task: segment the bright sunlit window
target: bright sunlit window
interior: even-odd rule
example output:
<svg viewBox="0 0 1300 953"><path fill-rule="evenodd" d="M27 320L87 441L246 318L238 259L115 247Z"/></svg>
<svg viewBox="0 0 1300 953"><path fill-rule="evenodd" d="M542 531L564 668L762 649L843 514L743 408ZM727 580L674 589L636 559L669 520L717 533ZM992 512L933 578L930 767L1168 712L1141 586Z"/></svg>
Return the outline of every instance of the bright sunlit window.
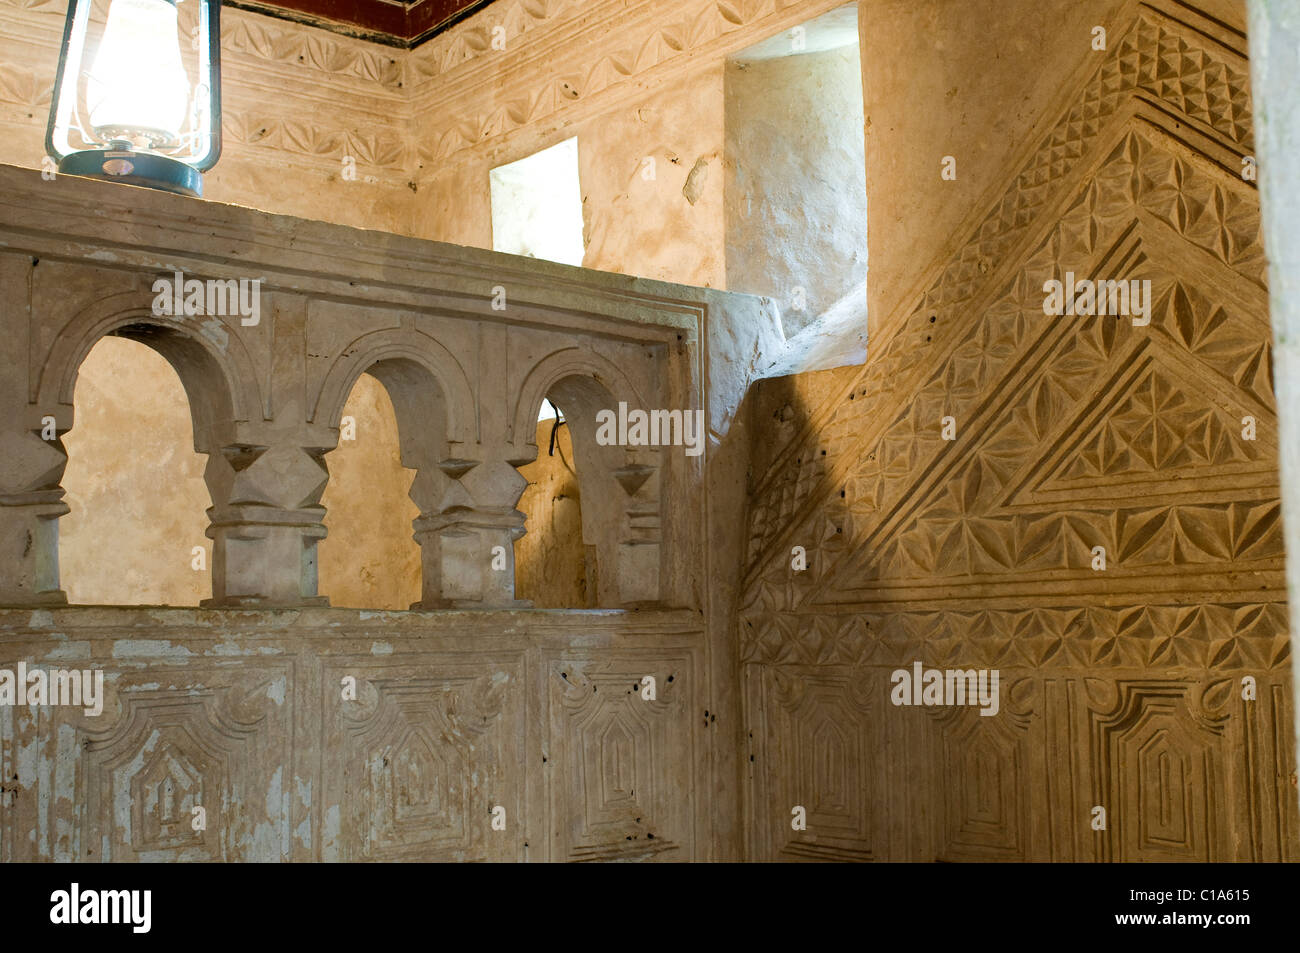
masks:
<svg viewBox="0 0 1300 953"><path fill-rule="evenodd" d="M490 170L491 203L494 250L578 266L582 264L584 253L582 199L579 181L578 146L576 136L517 161Z"/></svg>

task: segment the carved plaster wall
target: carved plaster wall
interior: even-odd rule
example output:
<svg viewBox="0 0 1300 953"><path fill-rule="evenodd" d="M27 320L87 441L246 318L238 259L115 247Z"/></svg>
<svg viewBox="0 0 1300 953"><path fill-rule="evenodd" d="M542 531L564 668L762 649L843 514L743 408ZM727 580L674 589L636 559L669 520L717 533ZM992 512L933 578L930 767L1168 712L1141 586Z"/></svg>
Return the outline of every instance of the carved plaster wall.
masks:
<svg viewBox="0 0 1300 953"><path fill-rule="evenodd" d="M877 280L867 365L763 385L747 415L732 416L758 356L778 340L773 312L748 299L646 283L156 197L131 210L107 188L2 169L4 325L21 345L4 352L3 494L5 602L54 606L62 449L38 438L48 408L67 433L78 364L98 335L114 329L147 340L186 373L215 510L209 524L227 552L213 565L225 611L27 608L0 618L2 662L78 660L110 672L110 702L101 720L7 708L0 741L5 787L0 852L5 859L705 858L733 856L743 835L753 859L1296 859L1295 765L1266 302L1255 187L1239 174L1252 145L1244 36L1221 2L1070 5L1084 30L1095 13L1111 26L1107 51L1085 51L1001 125L955 124L961 192L920 202L915 232L871 232L899 277L906 257L920 284ZM715 285L726 277L700 249L721 246L722 202L708 192L693 206L680 191L698 159L717 161L724 56L837 5L773 0L625 4L502 0L408 57L231 12L225 42L248 81L230 90L229 157L210 180L210 197L485 246L486 169L578 131L604 129L582 161L593 192L588 264ZM595 379L624 368L628 392L705 407L711 431L707 470L677 460L629 494L657 507L614 514L596 554L602 568L661 534L660 608L618 613L518 614L496 578L467 573L462 533L512 549L539 399L573 373ZM434 433L398 451L412 465L426 604L490 603L489 613L358 613L320 608L311 564L341 411L357 375L374 367L393 401L400 435L414 405L451 408ZM207 276L266 270L274 302L264 327L141 330L154 272L175 264ZM6 8L6 47L20 52L0 73L8 161L35 167L60 9L40 1ZM894 707L889 674L912 663L1001 671L1001 712ZM1151 322L1043 315L1042 282L1067 272L1151 281ZM869 189L932 157L905 135L868 150ZM638 461L587 455L606 484L582 500L621 499ZM491 288L503 276L528 286L521 325L491 315ZM199 838L178 820L201 801L221 819ZM900 49L918 75L943 78L936 51ZM662 155L657 191L640 194L639 160ZM999 37L957 43L962 71ZM751 464L746 540L737 539L746 456ZM149 242L98 235L102 222L149 232ZM272 260L249 259L250 234L277 248ZM358 157L359 181L336 178L344 153ZM346 675L361 686L356 702L334 701ZM645 674L659 679L654 703L635 693ZM808 831L790 829L791 806L807 807ZM793 546L806 547L810 569L792 572ZM489 826L496 805L509 819L505 837ZM495 23L507 25L507 50L490 45ZM637 603L617 582L607 605ZM945 4L915 5L938 26ZM691 118L681 143L663 138Z"/></svg>
<svg viewBox="0 0 1300 953"><path fill-rule="evenodd" d="M873 327L870 358L860 370L820 376L807 390L826 399L801 405L798 385L775 388L755 405L755 421L780 420L791 435L780 450L756 457L741 639L749 764L746 811L751 856L762 859L1063 860L1282 860L1298 856L1289 654L1266 288L1255 185L1240 174L1252 140L1244 34L1181 3L1139 4L1085 80L1068 92L1029 157L1011 168L958 249L935 266L926 292ZM918 661L931 668L1000 670L1001 711L990 718L969 707L904 707L893 704L891 673ZM1137 327L1129 317L1044 315L1044 281L1075 275L1151 282L1150 324ZM793 805L808 808L807 831L791 830ZM806 547L808 570L792 569L792 547ZM1096 806L1107 811L1104 830L1092 826Z"/></svg>
<svg viewBox="0 0 1300 953"><path fill-rule="evenodd" d="M411 153L405 122L408 112L401 52L231 8L222 8L223 158L205 178L205 194L209 199L407 234ZM0 6L4 55L0 70L0 127L6 131L0 162L39 169L44 152L44 134L67 4L56 0L8 0ZM343 178L345 156L356 160L356 180ZM195 11L181 6L182 28ZM108 4L96 5L97 15L104 16Z"/></svg>
<svg viewBox="0 0 1300 953"><path fill-rule="evenodd" d="M0 708L0 762L5 779L0 816L0 861L252 861L481 860L540 861L705 859L713 848L708 788L708 731L698 714L708 706L702 632L690 611L573 620L549 613L361 613L333 610L218 612L103 608L0 612L0 665L95 666L106 670L104 711L93 718L74 708ZM656 700L641 699L641 679L657 678ZM206 810L207 830L193 829L194 807ZM343 698L344 678L356 682L356 700ZM504 827L492 827L497 807Z"/></svg>

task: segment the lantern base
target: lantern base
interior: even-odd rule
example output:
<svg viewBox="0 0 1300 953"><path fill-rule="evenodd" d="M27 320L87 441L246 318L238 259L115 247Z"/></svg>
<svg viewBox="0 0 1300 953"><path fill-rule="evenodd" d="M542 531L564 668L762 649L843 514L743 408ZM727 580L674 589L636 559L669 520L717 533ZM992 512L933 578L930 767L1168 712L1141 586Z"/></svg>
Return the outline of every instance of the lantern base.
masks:
<svg viewBox="0 0 1300 953"><path fill-rule="evenodd" d="M202 175L194 168L173 158L153 153L119 149L98 149L74 152L64 157L58 164L57 173L73 175L140 186L198 198L202 196Z"/></svg>

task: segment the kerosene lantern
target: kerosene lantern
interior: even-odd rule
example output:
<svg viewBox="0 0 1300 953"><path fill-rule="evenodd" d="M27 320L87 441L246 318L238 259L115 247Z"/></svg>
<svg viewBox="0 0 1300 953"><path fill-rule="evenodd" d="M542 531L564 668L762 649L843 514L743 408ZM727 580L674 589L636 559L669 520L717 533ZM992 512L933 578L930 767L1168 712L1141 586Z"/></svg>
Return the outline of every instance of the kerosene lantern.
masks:
<svg viewBox="0 0 1300 953"><path fill-rule="evenodd" d="M70 0L47 131L46 146L60 173L103 179L195 196L202 195L202 173L215 165L221 149L219 0L111 0L102 30L92 29L92 0ZM184 35L179 4L197 6L197 23ZM183 55L183 45L190 47L191 55Z"/></svg>

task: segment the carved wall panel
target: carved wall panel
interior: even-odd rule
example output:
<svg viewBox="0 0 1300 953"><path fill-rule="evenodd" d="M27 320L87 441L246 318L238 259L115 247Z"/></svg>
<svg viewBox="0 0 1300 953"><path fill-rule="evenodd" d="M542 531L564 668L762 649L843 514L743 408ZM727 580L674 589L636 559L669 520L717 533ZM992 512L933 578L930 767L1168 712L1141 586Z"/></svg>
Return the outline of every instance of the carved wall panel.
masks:
<svg viewBox="0 0 1300 953"><path fill-rule="evenodd" d="M282 663L276 666L167 669L125 673L111 681L116 703L106 709L105 726L83 715L84 733L77 800L83 822L78 833L77 859L112 861L244 861L277 849L288 833L280 802L285 780L294 694L293 669ZM202 829L195 830L195 808L203 808Z"/></svg>
<svg viewBox="0 0 1300 953"><path fill-rule="evenodd" d="M744 437L728 433L762 341L778 339L778 318L770 301L296 219L89 180L0 166L0 323L12 345L0 353L0 531L0 605L24 607L0 616L0 665L66 659L106 673L109 707L95 718L0 707L0 858L19 860L100 856L109 860L688 859L734 856L739 848L734 742L740 719L725 715L734 680L724 580L735 585L734 540L707 541L711 513L740 514L733 479L745 460ZM168 361L186 390L196 450L204 455L213 598L197 610L68 607L59 581L57 520L68 511L62 483L78 368L97 340L112 333L146 344ZM387 389L418 515L411 528L421 553L422 600L409 612L331 610L317 583L315 548L325 533L322 500L349 390L367 372ZM596 560L594 610L521 612L509 556L525 525L520 468L537 456L537 410L548 395L566 408L583 493L583 534ZM619 407L699 413L706 422L708 459L683 445L603 439L596 414ZM158 313L154 283L180 273L184 282L253 282L259 313ZM554 664L596 690L581 698L556 693ZM649 674L659 679L657 699L615 695ZM342 697L344 677L356 678L356 700Z"/></svg>
<svg viewBox="0 0 1300 953"><path fill-rule="evenodd" d="M608 110L662 78L720 65L725 56L842 5L842 0L760 0L740 4L726 0L665 0L651 4L628 4L613 0L570 0L541 4L525 0L499 0L494 6L408 54L414 116L413 133L420 160L433 169L461 151L486 146L499 147L499 139L528 127L541 129L563 112L570 123L590 112L593 102ZM492 30L499 25L506 29L505 50L493 45Z"/></svg>
<svg viewBox="0 0 1300 953"><path fill-rule="evenodd" d="M608 860L630 855L650 860L682 860L696 855L694 822L700 795L694 750L696 733L692 711L696 704L699 661L694 652L670 655L644 653L633 655L622 652L593 662L569 654L549 660L546 670L551 737L547 762L551 821L555 834L555 860ZM707 731L709 715L702 715L701 729Z"/></svg>
<svg viewBox="0 0 1300 953"><path fill-rule="evenodd" d="M777 668L749 667L751 709L767 713L767 728L759 739L750 731L749 762L757 827L750 833L775 856L785 860L870 860L878 856L882 816L880 801L891 784L894 766L879 756L882 743L880 697L872 681L858 672L812 666L793 666ZM805 808L808 831L795 831L790 824L795 807Z"/></svg>
<svg viewBox="0 0 1300 953"><path fill-rule="evenodd" d="M344 768L341 775L323 774L326 810L348 815L340 831L325 831L324 858L341 860L466 859L524 859L523 843L527 838L523 783L517 768L525 763L525 684L521 656L465 658L419 654L372 658L330 658L322 677L324 697L333 714L322 741L322 751L339 751ZM357 703L342 700L342 679L357 678ZM493 831L490 826L494 807L505 808L506 831Z"/></svg>
<svg viewBox="0 0 1300 953"><path fill-rule="evenodd" d="M840 5L844 0L677 0L628 5L620 0L501 0L412 51L399 50L227 7L222 19L224 161L207 177L210 196L287 212L411 234L421 226L415 196L453 156L475 149L499 149L503 137L524 130L539 131L597 108L612 114L623 100L666 78L720 66L725 56ZM0 72L0 122L10 133L0 160L32 168L41 166L43 137L66 5L40 0L4 0L0 8L10 40ZM344 158L355 160L354 177L346 180ZM504 28L505 49L493 41L495 28ZM315 188L301 189L305 175Z"/></svg>
<svg viewBox="0 0 1300 953"><path fill-rule="evenodd" d="M1233 826L1223 771L1226 751L1221 746L1227 715L1215 718L1198 709L1200 692L1187 685L1166 681L1147 684L1119 682L1114 713L1092 712L1097 801L1125 806L1100 844L1103 858L1122 861L1155 860L1219 861L1233 859L1228 835Z"/></svg>
<svg viewBox="0 0 1300 953"><path fill-rule="evenodd" d="M781 855L768 829L790 836L789 804L769 804L759 792L785 784L799 730L757 686L811 676L889 695L892 671L913 666L1000 671L1001 707L994 717L963 707L881 707L881 723L844 748L866 761L900 760L899 791L872 795L881 833L872 856L928 860L1224 860L1298 857L1289 658L1266 286L1255 185L1240 174L1252 140L1244 36L1180 3L1145 2L1085 86L1059 105L1061 118L951 261L937 263L931 288L911 309L873 325L870 359L755 478L740 637L747 684L746 719L756 750L748 814L751 855L766 859ZM1047 315L1044 282L1080 278L1149 282L1148 315ZM807 549L807 570L792 568L794 546Z"/></svg>
<svg viewBox="0 0 1300 953"><path fill-rule="evenodd" d="M12 609L0 612L0 669L91 669L105 673L106 701L98 716L64 706L0 706L0 764L6 772L0 804L0 860L208 861L350 861L693 860L710 856L709 832L724 804L708 791L710 738L702 630L689 610L577 616L559 613L375 613L336 609L244 611L88 607L56 609L42 616ZM642 678L656 677L656 698L644 700Z"/></svg>

